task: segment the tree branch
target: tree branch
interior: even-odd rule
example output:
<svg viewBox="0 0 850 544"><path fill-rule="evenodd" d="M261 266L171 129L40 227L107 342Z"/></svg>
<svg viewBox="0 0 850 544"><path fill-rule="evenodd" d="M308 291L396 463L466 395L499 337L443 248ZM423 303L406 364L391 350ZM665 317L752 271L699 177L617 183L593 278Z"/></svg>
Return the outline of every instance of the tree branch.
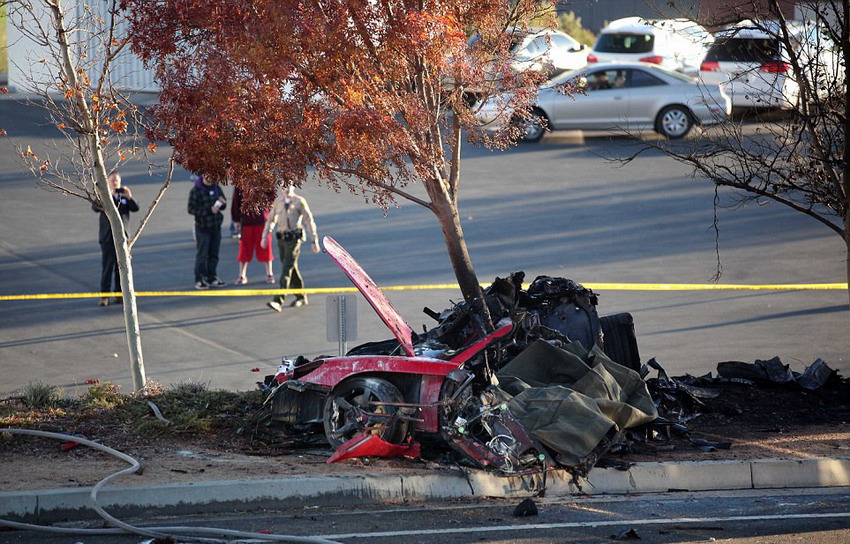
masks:
<svg viewBox="0 0 850 544"><path fill-rule="evenodd" d="M339 173L352 175L367 182L368 184L397 195L426 208L432 211L434 210L432 203L425 201L395 187L365 175L359 172L355 169L347 168L323 163L324 166L330 170ZM349 185L353 185L344 180L340 180Z"/></svg>
<svg viewBox="0 0 850 544"><path fill-rule="evenodd" d="M136 242L162 197L170 185L174 169L174 160L173 156L169 160L169 167L166 179L159 191L151 203L150 207L141 221L136 231L133 236L128 242L128 247L131 249Z"/></svg>

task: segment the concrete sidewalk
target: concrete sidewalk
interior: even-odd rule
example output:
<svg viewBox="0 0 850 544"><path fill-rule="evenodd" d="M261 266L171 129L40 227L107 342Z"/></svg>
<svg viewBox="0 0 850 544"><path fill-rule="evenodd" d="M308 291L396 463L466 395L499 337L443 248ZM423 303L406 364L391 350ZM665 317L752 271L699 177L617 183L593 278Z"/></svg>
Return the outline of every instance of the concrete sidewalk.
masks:
<svg viewBox="0 0 850 544"><path fill-rule="evenodd" d="M197 483L154 485L125 488L108 486L97 495L98 504L115 516L139 516L196 514L264 508L273 509L308 506L388 503L404 501L493 497L517 499L539 495L544 489L547 497L585 495L786 488L850 487L850 457L781 460L771 459L669 463L636 463L627 470L608 468L594 468L587 479L576 485L566 471L558 470L548 473L544 479L539 475L524 477L503 477L477 470L445 469L431 475L396 473L375 474L364 472L349 476L286 477L273 479L220 481ZM91 506L90 488L0 492L0 518L39 523L97 518Z"/></svg>

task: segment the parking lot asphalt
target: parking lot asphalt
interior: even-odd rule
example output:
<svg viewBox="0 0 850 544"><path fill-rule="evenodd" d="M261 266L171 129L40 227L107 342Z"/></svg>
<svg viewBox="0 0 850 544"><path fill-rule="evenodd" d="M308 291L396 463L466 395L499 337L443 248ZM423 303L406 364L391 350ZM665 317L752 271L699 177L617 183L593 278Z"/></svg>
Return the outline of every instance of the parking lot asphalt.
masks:
<svg viewBox="0 0 850 544"><path fill-rule="evenodd" d="M583 283L709 283L718 263L715 248L720 245L721 282L747 284L830 283L846 281L845 250L836 234L801 214L769 204L730 209L732 194L720 193L720 208L714 209L714 188L671 160L649 152L625 167L609 160L635 149L628 139L603 135L559 134L540 143L497 152L467 146L464 151L460 205L465 234L481 282L524 269L529 280L538 275L564 276ZM73 298L76 293L97 292L100 263L96 216L85 201L40 189L21 163L16 145L54 156L63 141L39 110L24 106L8 96L0 101L0 119L9 134L0 141L0 295L66 294L70 297L0 302L0 397L8 396L34 380L60 386L69 394L79 393L92 378L131 387L127 350L120 306L98 307L96 298ZM191 289L194 252L191 217L185 212L190 174L180 169L135 248L133 260L136 290L160 294L138 298L147 377L165 385L188 381L204 382L214 388L249 389L284 356L334 354L339 347L326 339L325 295L312 296L308 307L272 312L264 305L269 297L259 263L249 265L249 285L233 288L251 296L195 296ZM656 357L672 375L709 373L719 361L780 358L798 372L819 357L845 375L850 372L848 292L820 290L663 291L600 289L600 315L629 311L634 315L642 358ZM455 284L437 221L427 210L405 202L384 212L357 195L341 194L311 183L302 189L316 214L320 235L330 235L342 243L381 286ZM393 290L388 296L416 331L435 323L421 312L424 306L440 311L461 298L457 289ZM131 163L120 170L145 211L162 183L167 149L161 148L150 176L146 164ZM301 266L308 287L351 287L326 254L302 253ZM390 332L358 297L358 337L348 345L388 338ZM237 240L224 237L219 274L230 283L236 276ZM131 219L131 230L137 226L141 212ZM711 229L716 215L720 231Z"/></svg>

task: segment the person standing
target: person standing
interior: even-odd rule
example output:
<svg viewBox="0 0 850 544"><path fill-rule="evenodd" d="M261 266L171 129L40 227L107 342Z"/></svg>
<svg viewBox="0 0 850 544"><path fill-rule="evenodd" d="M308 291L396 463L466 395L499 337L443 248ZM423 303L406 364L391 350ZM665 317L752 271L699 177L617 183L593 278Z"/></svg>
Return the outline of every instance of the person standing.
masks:
<svg viewBox="0 0 850 544"><path fill-rule="evenodd" d="M119 268L117 262L117 257L110 223L101 203L96 201L92 206L92 210L99 213L99 240L102 256L102 264L100 288L102 293L113 292L112 281L114 276L114 292L120 292L121 288ZM130 188L121 185L121 177L119 173L111 172L107 179L113 202L117 209L126 233L130 213L139 211L139 206L133 198ZM107 306L109 302L109 297L102 297L98 306ZM122 299L119 295L112 300L118 304L122 304Z"/></svg>
<svg viewBox="0 0 850 544"><path fill-rule="evenodd" d="M269 284L275 284L275 279L273 272L273 251L269 242L270 234L266 232L265 225L270 212L269 205L275 198L274 191L267 194L267 201L259 208L245 205L243 201L243 192L237 186L234 190L231 206L231 220L237 231L241 233L237 258L239 265L239 273L235 282L238 286L247 283L247 268L255 253L258 261L265 265L266 277L265 281ZM264 236L266 240L266 245L261 244Z"/></svg>
<svg viewBox="0 0 850 544"><path fill-rule="evenodd" d="M194 288L201 290L211 287L221 287L227 285L217 277L217 269L221 239L221 227L223 220L222 210L226 208L227 201L221 188L218 184L207 180L203 175L199 175L201 184L196 183L190 191L188 203L188 213L194 216L194 226L196 246L196 255L194 272L195 278Z"/></svg>
<svg viewBox="0 0 850 544"><path fill-rule="evenodd" d="M298 260L302 243L306 239L304 231L305 224L310 235L312 251L317 254L320 250L315 222L306 200L294 192L294 187L289 186L275 201L265 225L261 244L269 245L267 234L274 232L277 239L282 268L279 284L280 289L304 289L303 279L298 268ZM276 295L273 300L268 302L267 306L280 313L284 300L284 295ZM291 305L296 308L308 304L307 298L304 294L297 295Z"/></svg>

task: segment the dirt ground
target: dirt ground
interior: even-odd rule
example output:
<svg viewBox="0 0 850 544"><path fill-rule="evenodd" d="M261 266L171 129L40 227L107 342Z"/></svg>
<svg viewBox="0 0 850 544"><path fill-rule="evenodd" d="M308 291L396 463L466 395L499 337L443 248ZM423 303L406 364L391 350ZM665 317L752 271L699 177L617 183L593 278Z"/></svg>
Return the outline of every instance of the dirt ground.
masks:
<svg viewBox="0 0 850 544"><path fill-rule="evenodd" d="M669 419L685 420L689 434L678 433L663 425L656 425L632 434L648 439L641 441L630 440L621 451L607 454L599 464L642 462L672 462L762 458L850 457L850 382L837 378L816 392L806 392L795 386L779 387L732 384L717 385L720 395L680 414L661 413ZM90 427L67 429L128 454L142 463L143 473L126 476L112 483L118 486L151 485L218 480L259 479L315 475L344 475L356 472L420 474L453 469L456 465L418 459L356 459L333 464L325 463L332 451L321 444L303 448L272 448L250 443L239 436L213 435L159 438L146 438L131 434L122 428L89 422ZM108 475L127 466L125 462L84 446L68 447L55 440L0 436L0 489L8 491L92 486ZM690 442L693 438L721 444L699 448Z"/></svg>

